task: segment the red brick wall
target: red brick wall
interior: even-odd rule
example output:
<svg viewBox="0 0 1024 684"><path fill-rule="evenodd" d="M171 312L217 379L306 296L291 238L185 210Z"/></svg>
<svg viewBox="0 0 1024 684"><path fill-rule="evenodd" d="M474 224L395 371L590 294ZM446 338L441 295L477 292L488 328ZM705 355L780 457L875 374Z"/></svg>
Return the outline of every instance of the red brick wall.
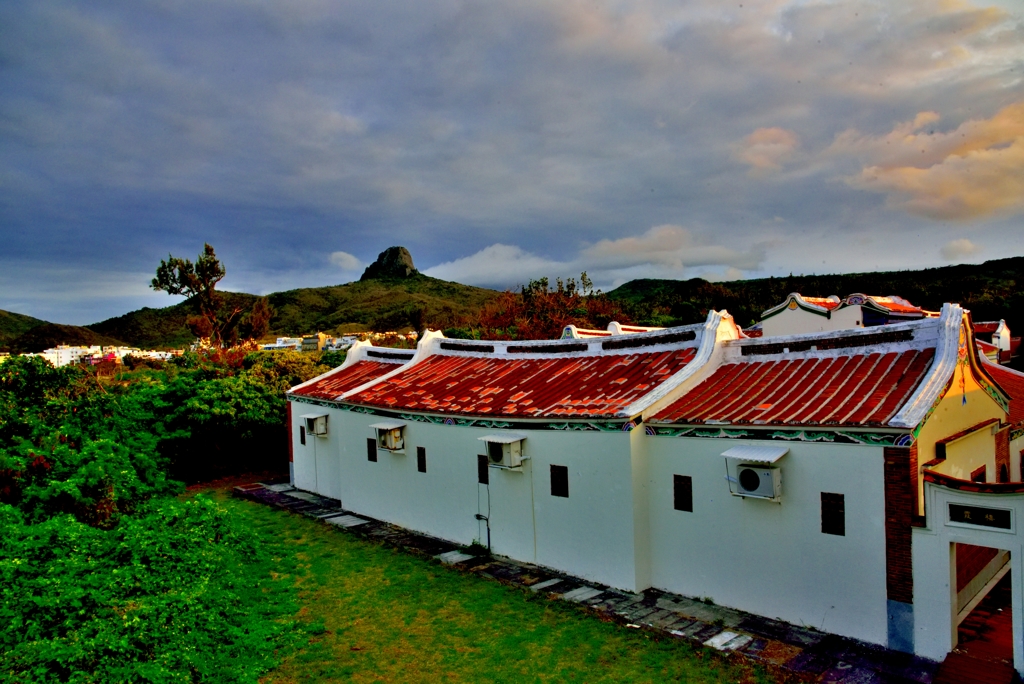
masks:
<svg viewBox="0 0 1024 684"><path fill-rule="evenodd" d="M995 437L995 454L996 476L996 482L1008 482L1010 478L1009 431L1009 427L1007 427L997 433ZM1004 471L1006 474L1004 478Z"/></svg>
<svg viewBox="0 0 1024 684"><path fill-rule="evenodd" d="M916 462L916 449L903 447L886 447L884 451L886 564L887 593L890 600L913 603L913 576L911 550L911 528L916 498L916 489L912 486L916 476L916 467L912 468L912 460Z"/></svg>
<svg viewBox="0 0 1024 684"><path fill-rule="evenodd" d="M919 470L917 441L909 448L909 463L911 483L912 499L911 515L916 517L924 515L920 508L919 494L920 480L920 475Z"/></svg>

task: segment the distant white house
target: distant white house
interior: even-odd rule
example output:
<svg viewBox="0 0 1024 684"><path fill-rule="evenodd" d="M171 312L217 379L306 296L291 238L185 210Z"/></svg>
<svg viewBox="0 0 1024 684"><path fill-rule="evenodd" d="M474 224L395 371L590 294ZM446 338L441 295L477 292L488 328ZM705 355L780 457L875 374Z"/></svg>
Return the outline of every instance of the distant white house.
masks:
<svg viewBox="0 0 1024 684"><path fill-rule="evenodd" d="M919 319L938 314L926 311L897 296L871 296L857 293L842 299L834 295L827 297L808 297L792 292L782 303L763 312L760 324L763 336L773 336L819 332L881 325Z"/></svg>
<svg viewBox="0 0 1024 684"><path fill-rule="evenodd" d="M1021 615L1024 495L1021 473L1024 386L978 357L968 312L947 303L939 316L870 327L744 338L728 314L712 312L702 325L643 332L531 342L454 341L430 332L413 352L355 344L344 365L288 392L294 485L339 499L346 509L461 544L482 543L501 554L623 589L660 588L940 660L955 645L956 625L999 576L1011 572L1014 590L1015 668L1024 670Z"/></svg>

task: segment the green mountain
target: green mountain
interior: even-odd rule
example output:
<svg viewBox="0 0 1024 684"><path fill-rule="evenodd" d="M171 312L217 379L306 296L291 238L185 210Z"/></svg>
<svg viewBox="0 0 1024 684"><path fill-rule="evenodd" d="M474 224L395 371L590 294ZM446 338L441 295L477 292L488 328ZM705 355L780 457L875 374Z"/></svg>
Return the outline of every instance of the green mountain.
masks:
<svg viewBox="0 0 1024 684"><path fill-rule="evenodd" d="M108 346L127 346L123 341L97 333L85 327L42 322L4 344L11 353L37 353L60 344L65 344L73 346L89 346L93 345Z"/></svg>
<svg viewBox="0 0 1024 684"><path fill-rule="evenodd" d="M341 285L299 289L269 294L268 298L275 311L270 323L272 335L297 335L319 331L335 334L367 330L379 331L416 328L426 325L437 328L457 327L475 319L486 302L498 295L496 291L435 279L417 272L405 277L372 278ZM178 348L187 346L195 339L186 326L186 319L195 312L190 301L159 309L145 308L87 326L97 333L126 341L142 348ZM223 292L224 311L236 306L246 311L251 307L257 296L241 293Z"/></svg>
<svg viewBox="0 0 1024 684"><path fill-rule="evenodd" d="M708 309L727 309L741 326L747 327L759 321L763 311L783 301L791 291L810 296L848 295L858 292L871 295L898 295L927 310L939 310L944 302L956 302L971 310L974 321L1005 319L1013 334L1024 332L1024 256L989 261L979 265L967 264L919 270L827 275L795 276L715 283L694 279L684 281L647 279L630 281L608 293L609 298L620 301L638 324L661 325L679 325L703 321Z"/></svg>
<svg viewBox="0 0 1024 684"><path fill-rule="evenodd" d="M21 314L10 312L0 310L0 348L4 348L14 339L35 327L47 323L45 321Z"/></svg>

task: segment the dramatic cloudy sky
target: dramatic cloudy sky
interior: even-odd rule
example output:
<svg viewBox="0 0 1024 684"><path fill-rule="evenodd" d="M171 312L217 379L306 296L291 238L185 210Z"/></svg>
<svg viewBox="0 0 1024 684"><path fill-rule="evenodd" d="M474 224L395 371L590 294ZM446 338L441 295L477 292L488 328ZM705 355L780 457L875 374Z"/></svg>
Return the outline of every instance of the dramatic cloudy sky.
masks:
<svg viewBox="0 0 1024 684"><path fill-rule="evenodd" d="M0 308L66 323L84 323L173 300L146 287L157 263L168 254L194 257L210 241L228 268L225 288L259 293L351 281L388 245L406 245L421 270L438 277L492 287L514 286L535 276L575 275L585 269L606 289L636 277L711 278L922 267L1024 254L1024 5L1017 0L739 0L599 1L297 0L7 1L0 3Z"/></svg>

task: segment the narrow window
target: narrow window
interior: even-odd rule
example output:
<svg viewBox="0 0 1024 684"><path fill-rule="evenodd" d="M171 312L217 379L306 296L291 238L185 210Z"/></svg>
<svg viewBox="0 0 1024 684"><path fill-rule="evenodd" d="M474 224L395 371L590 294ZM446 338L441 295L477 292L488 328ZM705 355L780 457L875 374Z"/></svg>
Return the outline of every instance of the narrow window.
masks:
<svg viewBox="0 0 1024 684"><path fill-rule="evenodd" d="M300 441L301 445L305 445L306 443L306 433L305 428L304 426L300 426Z"/></svg>
<svg viewBox="0 0 1024 684"><path fill-rule="evenodd" d="M477 459L478 471L478 480L479 484L489 485L488 455L483 454L479 454Z"/></svg>
<svg viewBox="0 0 1024 684"><path fill-rule="evenodd" d="M674 509L680 511L693 512L692 493L692 480L691 476L673 475L674 483Z"/></svg>
<svg viewBox="0 0 1024 684"><path fill-rule="evenodd" d="M427 471L426 462L426 452L425 447L419 446L417 449L417 468L418 472L424 473Z"/></svg>
<svg viewBox="0 0 1024 684"><path fill-rule="evenodd" d="M822 533L840 536L845 536L845 494L821 492L821 529Z"/></svg>
<svg viewBox="0 0 1024 684"><path fill-rule="evenodd" d="M377 462L377 440L374 438L367 438L367 455L368 461Z"/></svg>
<svg viewBox="0 0 1024 684"><path fill-rule="evenodd" d="M972 472L970 478L972 482L981 483L986 482L986 466L982 466Z"/></svg>
<svg viewBox="0 0 1024 684"><path fill-rule="evenodd" d="M569 496L568 469L566 466L554 465L550 465L551 479L551 495L566 498Z"/></svg>

